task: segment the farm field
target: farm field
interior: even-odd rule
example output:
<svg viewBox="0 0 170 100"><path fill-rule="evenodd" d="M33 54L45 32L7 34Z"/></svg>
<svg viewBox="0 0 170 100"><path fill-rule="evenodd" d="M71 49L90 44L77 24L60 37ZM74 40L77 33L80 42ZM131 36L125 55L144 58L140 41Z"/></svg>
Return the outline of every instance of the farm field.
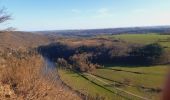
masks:
<svg viewBox="0 0 170 100"><path fill-rule="evenodd" d="M119 87L123 89L139 95L153 99L157 99L155 98L158 94L160 90L161 91L164 84L168 67L168 65L163 65L165 66L161 66L143 67L131 68L116 67L112 67L105 69L98 69L92 74L102 79L109 80L111 85L112 83L113 85L113 81L114 82L118 83Z"/></svg>
<svg viewBox="0 0 170 100"><path fill-rule="evenodd" d="M121 39L128 42L133 43L139 43L144 44L156 42L160 42L169 38L170 38L170 35L166 35L152 34L125 34L121 35L115 35L107 36L111 38ZM169 42L168 40L167 42Z"/></svg>
<svg viewBox="0 0 170 100"><path fill-rule="evenodd" d="M147 44L154 43L158 43L165 47L169 49L170 45L170 35L166 35L152 34L126 34L122 35L115 35L103 36L105 37L113 39L120 39L126 41L124 42L139 44Z"/></svg>
<svg viewBox="0 0 170 100"><path fill-rule="evenodd" d="M85 78L78 74L74 72L67 70L65 70L59 69L59 74L61 78L67 85L71 87L75 90L77 90L82 93L88 95L90 95L96 97L98 95L103 97L107 100L110 100L114 98L118 100L122 100L123 98L119 96L116 95L116 94L109 91L91 82Z"/></svg>
<svg viewBox="0 0 170 100"><path fill-rule="evenodd" d="M116 100L121 99L119 100L125 99L125 100L130 98L132 100L139 100L141 99L137 97L123 92L121 93L118 92L124 91L132 93L138 96L144 97L152 100L156 100L160 98L160 92L164 83L163 82L165 81L165 77L168 67L169 66L154 66L150 67L141 67L135 68L129 69L131 68L113 67L101 69L98 69L94 72L90 74L86 73L82 74L83 76L87 78L87 79L84 78L80 75L76 73L64 70L59 70L59 73L63 81L74 89L79 91L83 93L89 94L93 96L97 95L95 94L101 95L109 100ZM144 74L133 73L133 72L137 72L144 73ZM127 97L125 98L120 97L122 96L118 96L121 95ZM121 91L116 89L115 88L121 89ZM112 70L112 68L114 69L118 69L116 70ZM114 93L118 93L120 94L118 95ZM160 71L160 72L157 71L161 70ZM115 99L116 98L117 98L119 99Z"/></svg>

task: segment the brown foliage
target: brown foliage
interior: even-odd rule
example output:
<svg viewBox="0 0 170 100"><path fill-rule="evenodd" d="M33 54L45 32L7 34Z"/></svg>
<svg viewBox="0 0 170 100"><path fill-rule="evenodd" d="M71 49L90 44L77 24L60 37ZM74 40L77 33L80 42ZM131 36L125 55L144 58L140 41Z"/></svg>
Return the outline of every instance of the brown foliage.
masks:
<svg viewBox="0 0 170 100"><path fill-rule="evenodd" d="M71 58L72 62L73 60L73 67L76 67L73 69L79 70L77 71L85 72L92 71L97 68L96 67L96 66L89 61L89 60L91 56L91 54L84 53L82 54L77 54L72 57Z"/></svg>
<svg viewBox="0 0 170 100"><path fill-rule="evenodd" d="M63 58L58 58L57 63L58 66L61 67L66 68L70 68L71 69L73 67L69 64L68 64L67 60L66 60Z"/></svg>
<svg viewBox="0 0 170 100"><path fill-rule="evenodd" d="M19 100L23 100L28 99L28 100L32 99L37 100L57 100L61 99L66 100L78 100L81 98L78 96L73 92L69 90L64 89L64 87L58 84L57 85L57 80L52 79L51 77L53 74L52 72L47 74L46 76L43 76L42 73L44 62L40 55L35 55L37 54L31 56L26 53L24 55L25 58L24 59L20 59L20 57L16 57L12 55L9 55L7 59L4 67L0 66L1 71L0 74L0 85L4 91L0 90L0 99L9 99L13 100L14 99ZM22 55L21 52L20 55Z"/></svg>

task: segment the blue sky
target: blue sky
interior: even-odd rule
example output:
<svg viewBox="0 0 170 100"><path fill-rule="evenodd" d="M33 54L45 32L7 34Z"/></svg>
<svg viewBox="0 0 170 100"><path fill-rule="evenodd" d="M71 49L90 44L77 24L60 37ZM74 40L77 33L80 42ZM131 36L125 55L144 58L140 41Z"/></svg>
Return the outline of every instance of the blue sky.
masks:
<svg viewBox="0 0 170 100"><path fill-rule="evenodd" d="M166 25L170 25L170 0L0 0L0 6L5 7L7 8L8 12L12 14L12 16L13 20L10 21L1 25L1 27L6 26L12 26L18 29L19 30L29 31L42 30L49 30L72 29L81 29L104 28L124 27L143 26L149 26Z"/></svg>

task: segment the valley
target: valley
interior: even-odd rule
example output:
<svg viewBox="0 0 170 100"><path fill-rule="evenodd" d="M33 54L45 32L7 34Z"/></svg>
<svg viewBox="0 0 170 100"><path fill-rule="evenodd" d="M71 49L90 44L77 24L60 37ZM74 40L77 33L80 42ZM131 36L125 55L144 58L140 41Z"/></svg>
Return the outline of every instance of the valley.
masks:
<svg viewBox="0 0 170 100"><path fill-rule="evenodd" d="M18 92L24 90L17 90L23 87L25 91L29 85L24 83L30 81L32 85L38 86L39 83L34 82L34 77L39 79L39 82L43 81L45 83L49 86L58 85L54 87L58 92L63 91L67 91L70 98L74 95L73 97L78 99L99 100L159 100L162 94L164 83L166 79L167 71L169 68L169 60L170 62L169 54L170 40L169 42L170 35L148 34L133 34L111 35L101 35L89 37L54 37L37 34L33 33L15 32L0 33L1 37L1 69L4 73L6 78L7 79L1 78L2 84L10 86L10 84L16 84L16 87L12 88L13 93L10 97L16 98L16 95L23 95ZM143 58L135 52L141 53L133 50L139 50L137 49L148 50L152 50L152 55L146 53L145 56L150 58ZM22 77L21 72L24 72L24 75L28 74L29 76L34 72L33 76L29 77ZM52 98L52 94L48 94L44 96ZM42 93L43 96L44 92L37 91L38 95ZM153 53L154 49L158 49L158 51ZM155 48L153 49L145 49L147 48ZM5 74L7 73L12 73L9 75ZM24 98L29 95L25 95L25 97L19 97ZM13 72L10 72L12 67ZM26 67L29 69L22 69ZM27 91L27 93L31 92L33 91ZM135 55L132 55L134 51ZM150 57L154 57L151 60ZM29 67L31 63L32 67ZM23 78L26 79L24 82ZM19 80L22 79L23 81Z"/></svg>

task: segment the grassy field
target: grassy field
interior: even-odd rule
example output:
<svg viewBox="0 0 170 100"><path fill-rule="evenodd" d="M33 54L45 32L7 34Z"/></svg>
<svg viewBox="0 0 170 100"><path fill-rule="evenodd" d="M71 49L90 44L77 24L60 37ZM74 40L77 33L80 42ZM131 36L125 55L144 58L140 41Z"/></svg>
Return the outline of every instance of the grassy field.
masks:
<svg viewBox="0 0 170 100"><path fill-rule="evenodd" d="M159 95L160 95L158 91L160 91L162 88L165 81L166 75L168 69L168 65L162 65L164 66L160 66L142 67L144 66L138 67L140 66L131 68L127 67L111 67L104 69L97 69L93 74L97 76L102 79L109 80L110 82L108 83L112 84L115 81L119 83L126 84L128 84L118 87L121 88L124 90L130 91L131 92L135 94L150 98L155 99L155 97L159 97Z"/></svg>
<svg viewBox="0 0 170 100"><path fill-rule="evenodd" d="M133 43L140 43L144 44L147 43L145 44L149 43L162 41L167 39L170 38L170 35L166 35L152 34L127 34L123 35L113 35L108 37L119 39L121 39L128 42Z"/></svg>
<svg viewBox="0 0 170 100"><path fill-rule="evenodd" d="M162 76L158 75L157 76L153 74L154 75L150 74L149 75L145 74L141 75L142 74L136 74L128 72L123 72L111 70L105 69L98 69L94 74L98 76L112 80L119 81L117 82L125 83L125 81L129 81L129 85L130 84L138 86L143 86L153 88L158 88L162 86L160 86L161 84L159 83L163 81Z"/></svg>
<svg viewBox="0 0 170 100"><path fill-rule="evenodd" d="M85 78L78 74L71 71L65 70L60 69L59 72L61 78L64 82L75 90L79 90L78 91L87 95L90 95L94 97L98 95L102 96L103 97L107 100L112 100L113 98L117 100L122 100L123 98L119 96L118 96L114 93L111 92L111 91L104 89L104 88L97 85L91 82Z"/></svg>
<svg viewBox="0 0 170 100"><path fill-rule="evenodd" d="M86 94L89 94L93 96L100 95L104 97L108 100L111 100L117 98L116 100L120 100L124 99L122 97L115 94L117 92L121 92L114 89L116 88L123 89L121 90L126 91L142 97L145 97L154 100L158 99L160 96L161 95L159 91L161 91L163 85L165 80L165 76L168 68L168 66L161 66L143 67L145 66L130 68L117 66L116 68L115 66L113 67L101 69L98 69L94 72L92 74L88 74L86 73L82 74L84 77L76 73L69 71L63 70L59 70L59 73L63 81L74 89ZM132 98L137 98L135 99L136 100L140 99L135 97L136 96L127 95L129 94L124 93L123 96ZM140 73L135 73L135 72L139 72ZM141 73L143 74L138 74Z"/></svg>
<svg viewBox="0 0 170 100"><path fill-rule="evenodd" d="M129 43L142 44L143 44L158 43L167 48L168 48L169 51L170 45L170 35L166 35L152 34L126 34L122 35L115 35L103 36L105 37L115 39L120 39L125 41Z"/></svg>

